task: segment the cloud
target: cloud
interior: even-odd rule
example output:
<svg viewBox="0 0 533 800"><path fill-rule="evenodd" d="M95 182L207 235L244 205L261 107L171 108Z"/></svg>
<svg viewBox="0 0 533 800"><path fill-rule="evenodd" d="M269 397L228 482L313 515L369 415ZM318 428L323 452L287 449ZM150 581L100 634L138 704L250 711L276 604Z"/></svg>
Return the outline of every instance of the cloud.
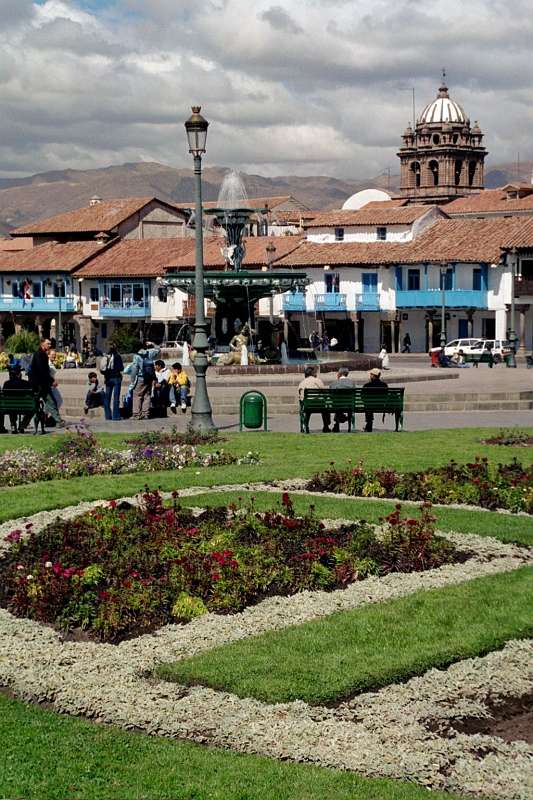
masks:
<svg viewBox="0 0 533 800"><path fill-rule="evenodd" d="M259 15L261 19L269 23L274 30L284 32L291 34L296 34L303 33L303 28L295 22L282 6L273 6Z"/></svg>
<svg viewBox="0 0 533 800"><path fill-rule="evenodd" d="M523 160L533 157L529 136L533 119L533 91L529 53L533 30L532 0L513 0L513 15L504 0L338 0L257 0L251 8L250 0L196 0L192 4L170 0L40 0L1 0L0 61L0 174L7 176L68 167L86 168L146 158L189 167L183 124L194 103L200 103L210 123L206 163L239 167L270 174L319 172L346 178L370 176L389 166L398 170L396 152L403 129L412 116L410 87L415 87L417 114L435 95L445 65L452 97L461 103L472 120L479 118L493 162L514 157L519 149Z"/></svg>

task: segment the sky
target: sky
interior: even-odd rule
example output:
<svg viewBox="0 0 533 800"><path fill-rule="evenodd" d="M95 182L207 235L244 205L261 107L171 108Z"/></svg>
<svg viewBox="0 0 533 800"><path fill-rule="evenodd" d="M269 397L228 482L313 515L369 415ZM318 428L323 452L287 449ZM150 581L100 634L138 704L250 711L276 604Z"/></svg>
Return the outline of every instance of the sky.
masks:
<svg viewBox="0 0 533 800"><path fill-rule="evenodd" d="M63 168L86 169L139 161L155 161L181 168L191 166L183 125L192 104L199 104L210 124L204 165L225 166L266 175L321 175L362 179L387 171L398 172L397 152L403 130L412 118L412 87L415 91L417 113L434 98L445 66L450 94L483 129L491 163L533 159L533 61L530 50L533 39L533 0L236 0L0 0L0 177L14 177Z"/></svg>

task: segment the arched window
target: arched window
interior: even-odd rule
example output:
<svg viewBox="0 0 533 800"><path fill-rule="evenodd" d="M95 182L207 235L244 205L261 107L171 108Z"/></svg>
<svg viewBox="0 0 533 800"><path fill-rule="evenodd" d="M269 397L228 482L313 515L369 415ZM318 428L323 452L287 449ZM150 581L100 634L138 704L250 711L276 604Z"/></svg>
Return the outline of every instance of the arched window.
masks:
<svg viewBox="0 0 533 800"><path fill-rule="evenodd" d="M410 168L414 176L413 182L415 187L420 187L421 183L421 173L420 164L417 160L411 163Z"/></svg>
<svg viewBox="0 0 533 800"><path fill-rule="evenodd" d="M470 161L468 165L468 174L469 186L473 186L476 170L477 165L475 161Z"/></svg>
<svg viewBox="0 0 533 800"><path fill-rule="evenodd" d="M459 186L461 182L461 177L463 166L463 162L460 158L455 161L455 186Z"/></svg>
<svg viewBox="0 0 533 800"><path fill-rule="evenodd" d="M433 179L433 185L438 187L439 181L439 163L435 160L429 161L428 167Z"/></svg>
<svg viewBox="0 0 533 800"><path fill-rule="evenodd" d="M435 145L439 145L440 143L440 136L437 134L436 133L433 137L433 144Z"/></svg>

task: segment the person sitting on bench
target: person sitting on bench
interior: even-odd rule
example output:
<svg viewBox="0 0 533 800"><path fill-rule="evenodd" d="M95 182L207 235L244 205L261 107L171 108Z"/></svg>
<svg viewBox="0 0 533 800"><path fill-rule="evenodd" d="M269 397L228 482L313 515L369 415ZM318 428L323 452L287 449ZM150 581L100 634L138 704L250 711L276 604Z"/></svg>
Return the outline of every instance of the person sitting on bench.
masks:
<svg viewBox="0 0 533 800"><path fill-rule="evenodd" d="M355 389L356 387L355 383L349 378L349 371L347 367L341 367L338 371L336 380L330 384L329 388L333 390L351 389ZM335 412L334 423L332 428L332 432L339 432L340 430L339 425L348 421L348 417L346 413L340 412Z"/></svg>
<svg viewBox="0 0 533 800"><path fill-rule="evenodd" d="M369 373L370 381L364 384L362 388L364 393L373 391L377 389L388 389L388 384L381 380L381 371L377 368L372 368ZM374 413L371 411L365 411L365 423L364 432L373 432Z"/></svg>
<svg viewBox="0 0 533 800"><path fill-rule="evenodd" d="M438 363L440 367L450 367L450 359L445 353L445 348L443 347L442 346L438 354Z"/></svg>
<svg viewBox="0 0 533 800"><path fill-rule="evenodd" d="M21 365L18 363L13 365L9 374L9 379L3 384L3 390L31 390L30 382L21 378ZM20 415L16 412L9 412L11 428L11 434L24 433L27 426L31 421L34 413L27 413ZM2 432L6 432L2 420ZM19 425L19 416L22 418Z"/></svg>
<svg viewBox="0 0 533 800"><path fill-rule="evenodd" d="M304 372L304 378L300 383L298 387L299 400L304 400L304 393L305 389L324 389L325 386L321 379L316 376L316 368L312 366L306 366ZM321 412L323 423L323 432L330 432L330 425L331 417L329 412ZM306 428L308 427L309 419L312 412L306 412Z"/></svg>

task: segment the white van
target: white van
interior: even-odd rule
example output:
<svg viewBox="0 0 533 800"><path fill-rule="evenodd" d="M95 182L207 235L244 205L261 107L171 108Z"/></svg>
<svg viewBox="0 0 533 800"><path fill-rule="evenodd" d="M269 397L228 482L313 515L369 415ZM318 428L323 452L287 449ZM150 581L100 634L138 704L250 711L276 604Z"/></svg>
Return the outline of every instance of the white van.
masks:
<svg viewBox="0 0 533 800"><path fill-rule="evenodd" d="M480 344L480 339L471 338L466 339L459 339L451 341L445 345L445 355L451 357L461 350L465 353L473 352L472 348ZM441 347L433 347L430 352L440 351Z"/></svg>

